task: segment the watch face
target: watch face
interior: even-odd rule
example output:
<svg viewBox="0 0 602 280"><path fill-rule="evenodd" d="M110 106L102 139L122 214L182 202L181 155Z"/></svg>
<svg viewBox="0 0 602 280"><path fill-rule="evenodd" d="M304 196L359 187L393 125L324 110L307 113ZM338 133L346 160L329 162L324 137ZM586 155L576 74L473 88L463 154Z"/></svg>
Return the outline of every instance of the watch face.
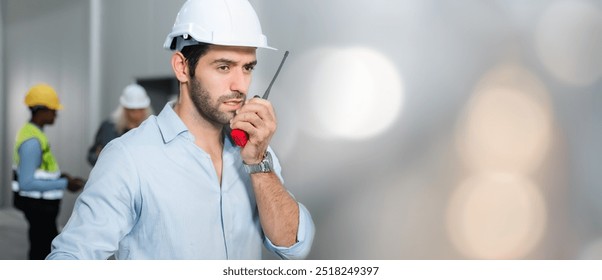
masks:
<svg viewBox="0 0 602 280"><path fill-rule="evenodd" d="M262 172L270 172L272 169L272 160L271 155L270 153L266 151L266 153L263 160L262 159L261 166Z"/></svg>

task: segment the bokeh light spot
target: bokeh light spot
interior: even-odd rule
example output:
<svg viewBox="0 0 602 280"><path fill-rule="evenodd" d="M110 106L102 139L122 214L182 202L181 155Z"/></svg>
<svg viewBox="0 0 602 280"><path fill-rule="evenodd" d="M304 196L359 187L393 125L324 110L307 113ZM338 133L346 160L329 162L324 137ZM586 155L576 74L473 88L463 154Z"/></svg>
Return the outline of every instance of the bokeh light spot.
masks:
<svg viewBox="0 0 602 280"><path fill-rule="evenodd" d="M541 238L546 225L546 211L545 202L538 188L531 182L524 177L503 173L487 173L473 176L459 185L452 196L449 204L447 225L453 243L458 251L471 258L482 259L513 259L522 258L534 248Z"/></svg>
<svg viewBox="0 0 602 280"><path fill-rule="evenodd" d="M519 67L511 66L505 66L493 70L484 77L468 104L464 117L461 121L457 136L458 149L470 169L479 171L488 170L528 173L540 166L549 147L551 139L552 113L547 93L541 83L527 71Z"/></svg>
<svg viewBox="0 0 602 280"><path fill-rule="evenodd" d="M363 139L376 136L382 133L392 125L401 111L403 98L401 76L392 62L387 58L375 50L364 48L349 48L347 49L327 49L312 53L314 63L313 68L305 72L309 75L308 96L310 120L306 129L313 135L324 138Z"/></svg>

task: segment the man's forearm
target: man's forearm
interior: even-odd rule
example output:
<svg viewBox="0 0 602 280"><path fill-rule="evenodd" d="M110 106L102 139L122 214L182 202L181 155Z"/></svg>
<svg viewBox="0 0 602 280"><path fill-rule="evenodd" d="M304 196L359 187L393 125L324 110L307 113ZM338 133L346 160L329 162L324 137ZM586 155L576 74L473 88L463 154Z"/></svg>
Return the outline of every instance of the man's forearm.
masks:
<svg viewBox="0 0 602 280"><path fill-rule="evenodd" d="M299 207L297 203L284 187L275 173L256 173L251 175L258 207L261 225L265 234L272 242L275 246L289 247L297 242L296 237L299 225Z"/></svg>

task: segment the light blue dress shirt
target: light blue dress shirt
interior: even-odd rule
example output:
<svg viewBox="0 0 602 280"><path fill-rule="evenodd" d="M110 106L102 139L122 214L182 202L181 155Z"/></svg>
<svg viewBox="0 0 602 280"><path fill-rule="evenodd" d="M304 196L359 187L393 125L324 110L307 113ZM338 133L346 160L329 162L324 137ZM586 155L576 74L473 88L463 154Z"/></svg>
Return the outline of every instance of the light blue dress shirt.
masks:
<svg viewBox="0 0 602 280"><path fill-rule="evenodd" d="M172 108L172 103L168 103L158 117L152 116L135 129L109 143L103 150L90 176L85 188L76 201L72 215L62 232L53 240L51 253L47 259L105 259L114 254L117 259L262 259L262 244L270 251L285 259L301 259L307 256L311 247L315 231L314 225L308 210L299 202L299 224L296 243L290 247L277 247L263 234L250 177L244 170L239 148L233 145L227 136L224 142L222 182L220 186L210 155L194 144L194 138ZM281 178L281 168L278 159L274 157L275 172Z"/></svg>
<svg viewBox="0 0 602 280"><path fill-rule="evenodd" d="M36 138L31 138L22 143L18 150L20 159L19 165L18 165L16 170L18 175L18 187L20 191L35 192L43 192L57 190L64 190L67 186L68 182L66 178L61 178L52 180L48 179L39 179L34 176L37 169L41 166L42 160L42 151L40 143Z"/></svg>

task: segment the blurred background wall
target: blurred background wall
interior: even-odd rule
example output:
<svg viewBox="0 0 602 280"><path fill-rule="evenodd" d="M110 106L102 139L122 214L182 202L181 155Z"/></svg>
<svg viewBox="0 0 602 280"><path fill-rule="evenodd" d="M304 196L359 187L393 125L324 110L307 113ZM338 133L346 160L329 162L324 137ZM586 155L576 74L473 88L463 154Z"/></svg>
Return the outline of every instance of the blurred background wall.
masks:
<svg viewBox="0 0 602 280"><path fill-rule="evenodd" d="M252 0L269 40L279 51L258 51L259 62L250 92L263 93L285 50L292 52L270 96L279 118L279 129L272 144L283 163L286 186L310 209L318 230L310 259L602 259L602 144L602 1L590 0L483 1L387 0L274 1ZM183 0L88 0L0 0L1 23L0 116L2 168L0 205L11 208L10 173L13 139L17 129L30 118L22 100L27 88L42 80L55 86L65 107L54 125L46 129L62 170L86 178L90 169L84 157L100 121L108 116L117 104L122 88L132 81L170 78L169 53L161 48ZM63 201L59 224L66 224L75 198L72 194Z"/></svg>

